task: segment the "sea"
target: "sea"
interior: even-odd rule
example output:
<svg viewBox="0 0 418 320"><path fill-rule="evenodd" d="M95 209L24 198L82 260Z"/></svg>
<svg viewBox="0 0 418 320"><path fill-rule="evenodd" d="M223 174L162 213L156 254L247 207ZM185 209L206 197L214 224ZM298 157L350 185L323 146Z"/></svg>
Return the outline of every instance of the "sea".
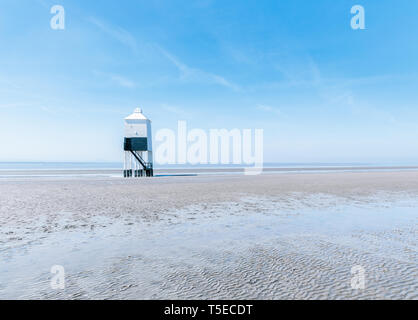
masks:
<svg viewBox="0 0 418 320"><path fill-rule="evenodd" d="M29 177L58 177L63 176L67 177L72 176L98 176L121 177L123 168L123 162L0 162L0 178ZM304 173L354 171L391 171L418 170L418 161L416 162L382 162L378 163L344 162L339 163L315 162L304 163L290 162L286 163L274 162L268 162L264 163L263 168L264 173ZM204 165L157 165L154 166L155 176L180 175L240 174L244 172L243 168L251 166L228 164L214 165L210 164Z"/></svg>

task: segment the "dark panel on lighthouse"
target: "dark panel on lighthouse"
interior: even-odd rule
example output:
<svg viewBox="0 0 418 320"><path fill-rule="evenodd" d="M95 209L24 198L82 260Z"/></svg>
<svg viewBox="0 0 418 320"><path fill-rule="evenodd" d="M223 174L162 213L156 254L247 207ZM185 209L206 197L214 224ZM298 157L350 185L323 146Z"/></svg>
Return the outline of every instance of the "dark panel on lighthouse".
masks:
<svg viewBox="0 0 418 320"><path fill-rule="evenodd" d="M140 137L136 138L125 138L124 141L124 150L127 151L147 151L148 145L147 140L148 139L143 137Z"/></svg>

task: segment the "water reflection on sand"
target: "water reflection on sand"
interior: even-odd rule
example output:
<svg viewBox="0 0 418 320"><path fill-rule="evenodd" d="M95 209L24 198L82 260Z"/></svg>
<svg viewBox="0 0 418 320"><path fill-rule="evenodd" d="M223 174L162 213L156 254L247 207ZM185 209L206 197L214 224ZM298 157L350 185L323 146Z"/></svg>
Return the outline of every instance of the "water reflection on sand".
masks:
<svg viewBox="0 0 418 320"><path fill-rule="evenodd" d="M288 208L273 197L242 197L240 201L192 205L167 213L168 220L141 222L103 216L94 217L84 229L72 224L72 212L63 213L55 223L65 227L59 232L47 232L41 237L28 234L25 239L5 242L1 250L2 260L0 267L0 298L103 299L306 299L371 298L418 299L417 200L405 197L384 207L379 197L367 204L342 203L328 195L314 195L298 206ZM49 287L51 265L63 265L66 272L66 290L53 290ZM354 290L350 287L351 267L359 264L366 269L366 289Z"/></svg>

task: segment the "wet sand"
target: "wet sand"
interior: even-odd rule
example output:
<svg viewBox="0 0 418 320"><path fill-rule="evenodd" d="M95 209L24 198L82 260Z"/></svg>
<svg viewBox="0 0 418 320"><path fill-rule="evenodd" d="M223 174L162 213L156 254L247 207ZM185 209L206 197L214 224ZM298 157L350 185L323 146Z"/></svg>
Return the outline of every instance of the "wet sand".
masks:
<svg viewBox="0 0 418 320"><path fill-rule="evenodd" d="M418 299L418 224L418 171L383 172L269 173L258 176L229 175L173 176L129 180L97 176L80 178L53 177L8 179L0 179L0 299L282 299ZM50 284L52 265L64 265L66 276L66 289L52 290ZM365 269L366 283L364 290L351 288L351 267L360 265Z"/></svg>

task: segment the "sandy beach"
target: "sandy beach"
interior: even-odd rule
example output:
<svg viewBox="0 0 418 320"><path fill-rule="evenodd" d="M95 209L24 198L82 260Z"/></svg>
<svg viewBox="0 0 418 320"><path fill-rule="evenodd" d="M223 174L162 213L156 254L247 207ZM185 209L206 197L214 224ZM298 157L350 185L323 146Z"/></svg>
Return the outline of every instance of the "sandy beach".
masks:
<svg viewBox="0 0 418 320"><path fill-rule="evenodd" d="M281 173L267 172L258 176L231 175L163 176L146 179L125 179L98 175L93 177L27 177L20 173L17 178L0 178L0 299L418 299L418 170L403 170L394 170L370 172L329 172ZM52 265L62 265L65 269L65 290L55 290L50 287ZM352 266L363 266L366 280L364 289L352 289Z"/></svg>

